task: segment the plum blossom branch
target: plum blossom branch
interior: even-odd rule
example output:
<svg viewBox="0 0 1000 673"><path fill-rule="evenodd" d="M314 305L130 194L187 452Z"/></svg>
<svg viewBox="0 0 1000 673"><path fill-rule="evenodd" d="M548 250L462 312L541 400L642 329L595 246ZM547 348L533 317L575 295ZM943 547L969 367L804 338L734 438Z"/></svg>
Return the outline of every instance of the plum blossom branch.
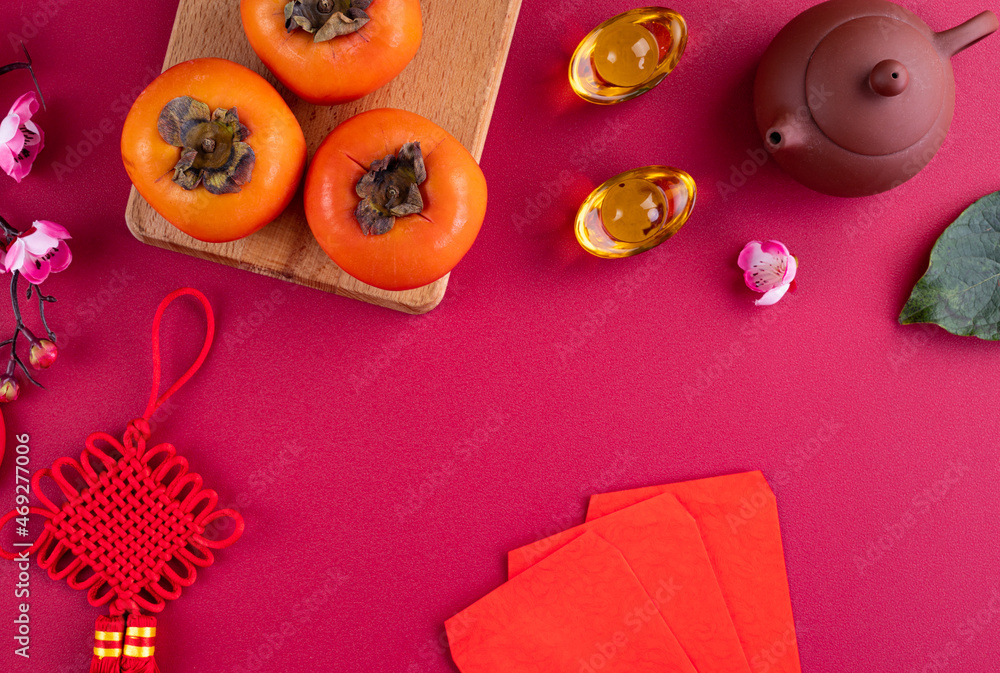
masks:
<svg viewBox="0 0 1000 673"><path fill-rule="evenodd" d="M21 46L26 60L23 62L16 62L0 67L0 75L6 74L21 69L26 69L31 76L40 100L43 109L46 109L46 106L43 94L36 75L34 71L32 59L25 45L22 40Z"/></svg>
<svg viewBox="0 0 1000 673"><path fill-rule="evenodd" d="M4 272L11 273L10 295L15 321L14 335L0 344L0 348L10 346L10 352L6 371L0 378L0 403L17 400L20 388L16 375L18 368L30 383L42 387L32 375L18 351L18 339L22 334L29 343L28 361L34 370L48 369L57 359L56 335L48 324L45 314L45 304L56 302L55 297L43 293L39 286L50 274L65 270L72 261L72 255L66 242L70 237L68 230L53 222L38 219L26 231L20 231L11 226L4 218L0 217L0 234L2 245L0 253L0 266ZM47 338L38 338L24 322L19 297L19 281L22 276L29 282L24 297L29 300L34 296L37 301L40 319Z"/></svg>

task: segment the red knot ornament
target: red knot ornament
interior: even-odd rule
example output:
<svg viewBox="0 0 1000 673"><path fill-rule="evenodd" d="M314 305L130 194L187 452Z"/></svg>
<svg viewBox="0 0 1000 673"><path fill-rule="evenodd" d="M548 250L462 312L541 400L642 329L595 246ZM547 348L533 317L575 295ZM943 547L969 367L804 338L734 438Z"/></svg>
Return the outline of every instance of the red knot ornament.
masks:
<svg viewBox="0 0 1000 673"><path fill-rule="evenodd" d="M70 587L86 591L88 601L95 607L108 606L110 616L97 619L91 673L135 672L156 673L155 653L156 619L140 612L159 612L197 579L197 570L213 564L213 551L227 547L240 538L245 525L238 511L217 508L217 492L203 487L203 480L170 443L151 444L149 420L160 406L193 376L207 357L214 335L214 314L206 297L196 289L182 288L168 295L157 309L153 323L153 386L143 417L130 421L121 441L104 432L93 433L87 439L79 460L66 456L32 475L32 489L43 507L31 507L30 512L45 517L44 529L35 542L23 552L8 552L0 547L0 558L15 560L37 552L38 564L54 579L65 579ZM198 298L207 316L206 338L195 363L159 397L160 375L160 324L164 311L176 298L187 295ZM53 480L64 497L62 504L53 503L40 488L44 478ZM23 506L0 517L0 530L16 516L20 524L30 510ZM233 530L222 540L210 533L224 526Z"/></svg>

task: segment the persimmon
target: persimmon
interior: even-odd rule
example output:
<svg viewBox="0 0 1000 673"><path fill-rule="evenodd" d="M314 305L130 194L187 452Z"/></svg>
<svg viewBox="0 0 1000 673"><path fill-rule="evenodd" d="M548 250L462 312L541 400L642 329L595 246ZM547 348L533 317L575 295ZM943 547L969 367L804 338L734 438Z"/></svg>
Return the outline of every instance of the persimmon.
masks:
<svg viewBox="0 0 1000 673"><path fill-rule="evenodd" d="M306 167L306 143L301 127L284 100L267 81L249 69L225 59L203 58L178 64L161 74L136 98L123 127L121 150L125 168L136 189L157 212L180 230L202 241L223 242L247 236L275 219L286 208L296 191Z"/></svg>
<svg viewBox="0 0 1000 673"><path fill-rule="evenodd" d="M305 182L305 209L308 223L321 247L342 270L365 283L385 290L404 290L424 286L448 274L472 246L485 216L487 196L486 180L475 159L458 140L436 124L412 112L385 108L364 112L340 124L327 137L314 155Z"/></svg>
<svg viewBox="0 0 1000 673"><path fill-rule="evenodd" d="M385 85L397 76L415 56L423 37L420 0L261 0L241 0L241 14L244 30L252 47L262 61L280 81L302 99L318 105L338 104L358 99Z"/></svg>

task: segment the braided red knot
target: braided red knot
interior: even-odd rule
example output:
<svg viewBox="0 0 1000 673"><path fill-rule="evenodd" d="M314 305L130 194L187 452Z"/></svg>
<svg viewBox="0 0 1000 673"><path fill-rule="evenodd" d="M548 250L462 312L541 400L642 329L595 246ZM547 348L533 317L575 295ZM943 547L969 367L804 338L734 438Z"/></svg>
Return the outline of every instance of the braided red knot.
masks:
<svg viewBox="0 0 1000 673"><path fill-rule="evenodd" d="M120 442L105 432L90 434L78 461L66 456L32 475L32 490L44 507L31 507L30 511L45 517L44 529L26 554L38 552L38 564L54 579L64 579L73 588L87 591L88 601L95 607L108 605L112 616L97 619L91 672L136 671L157 671L153 658L156 618L139 614L141 610L157 613L195 581L198 568L206 568L214 562L213 551L227 547L240 538L245 525L239 513L231 509L216 510L218 495L212 490L203 488L202 476L189 470L188 461L170 444L147 445L151 433L149 418L204 364L214 336L214 315L206 297L195 289L183 288L168 295L158 307L153 323L153 387L144 415L130 422ZM161 395L157 396L161 374L159 328L164 311L171 302L183 295L195 296L202 304L208 321L204 344L194 364ZM42 478L53 480L65 499L59 506L47 497L40 486ZM232 533L220 540L213 536L231 518ZM16 509L0 519L0 529L19 513ZM13 560L16 555L0 548L0 558Z"/></svg>

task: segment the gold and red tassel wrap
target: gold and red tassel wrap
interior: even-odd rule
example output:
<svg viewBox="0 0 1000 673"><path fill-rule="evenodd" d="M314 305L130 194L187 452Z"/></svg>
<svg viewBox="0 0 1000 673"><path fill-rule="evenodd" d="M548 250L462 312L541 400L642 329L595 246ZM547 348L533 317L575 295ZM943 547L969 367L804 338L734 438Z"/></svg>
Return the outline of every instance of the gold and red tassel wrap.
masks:
<svg viewBox="0 0 1000 673"><path fill-rule="evenodd" d="M156 618L150 616L136 614L129 614L125 634L121 671L129 673L160 673L155 661Z"/></svg>
<svg viewBox="0 0 1000 673"><path fill-rule="evenodd" d="M123 649L125 622L124 618L120 616L114 617L99 617L96 622L93 655L90 668L90 673L119 673L119 664Z"/></svg>

